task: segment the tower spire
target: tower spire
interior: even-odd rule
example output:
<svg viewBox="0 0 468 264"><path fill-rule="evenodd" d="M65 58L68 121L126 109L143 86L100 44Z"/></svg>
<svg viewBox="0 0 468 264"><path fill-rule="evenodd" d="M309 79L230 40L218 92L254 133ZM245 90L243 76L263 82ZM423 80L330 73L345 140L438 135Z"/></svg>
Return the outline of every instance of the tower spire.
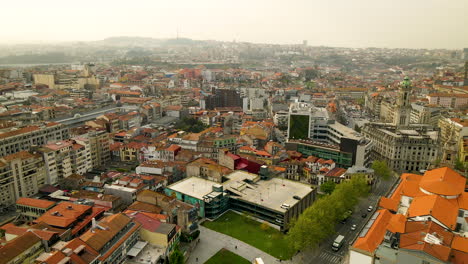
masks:
<svg viewBox="0 0 468 264"><path fill-rule="evenodd" d="M410 103L411 85L411 81L410 81L408 76L407 75L401 83L400 82L399 97L397 101L397 110L395 114L393 124L399 127L408 127L410 123L410 117L412 108Z"/></svg>

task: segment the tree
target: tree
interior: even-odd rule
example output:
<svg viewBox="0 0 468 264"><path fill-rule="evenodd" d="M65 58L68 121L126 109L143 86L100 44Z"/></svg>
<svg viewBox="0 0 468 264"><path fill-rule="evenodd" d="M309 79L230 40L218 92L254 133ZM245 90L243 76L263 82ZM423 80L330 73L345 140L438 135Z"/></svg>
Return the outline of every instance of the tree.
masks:
<svg viewBox="0 0 468 264"><path fill-rule="evenodd" d="M280 78L278 80L283 86L287 86L291 84L292 82L292 81L289 75L283 74L282 74Z"/></svg>
<svg viewBox="0 0 468 264"><path fill-rule="evenodd" d="M178 121L175 125L175 128L178 129L182 130L187 132L198 133L202 131L208 127L200 121L194 118L182 118L184 119Z"/></svg>
<svg viewBox="0 0 468 264"><path fill-rule="evenodd" d="M366 196L369 192L369 187L365 177L361 175L357 175L350 180L337 185L334 191L329 195L317 200L297 218L291 221L290 228L287 238L293 250L300 250L306 248L312 248L317 246L322 240L335 233L335 226L338 221L342 220L344 214L348 211L353 209L355 205L359 202L359 198Z"/></svg>
<svg viewBox="0 0 468 264"><path fill-rule="evenodd" d="M171 254L170 253L169 262L171 264L184 264L185 262L184 256L182 252L179 249L177 245Z"/></svg>
<svg viewBox="0 0 468 264"><path fill-rule="evenodd" d="M325 192L326 194L330 194L335 190L336 184L335 182L331 181L327 181L325 182L321 185L320 186L321 191Z"/></svg>
<svg viewBox="0 0 468 264"><path fill-rule="evenodd" d="M315 83L312 81L306 81L305 84L306 89L313 90L311 89L315 88Z"/></svg>
<svg viewBox="0 0 468 264"><path fill-rule="evenodd" d="M304 70L303 75L304 73L304 77L306 81L311 81L313 79L317 78L319 74L319 72L315 69L312 68Z"/></svg>
<svg viewBox="0 0 468 264"><path fill-rule="evenodd" d="M462 161L457 157L456 161L455 162L455 169L456 169L463 172L467 170L468 168L468 162L464 162Z"/></svg>
<svg viewBox="0 0 468 264"><path fill-rule="evenodd" d="M377 160L372 163L372 168L377 176L383 178L381 179L387 180L389 179L391 175L391 171L388 167L385 161Z"/></svg>
<svg viewBox="0 0 468 264"><path fill-rule="evenodd" d="M365 99L363 98L359 98L357 101L358 104L362 106L364 106L365 102Z"/></svg>

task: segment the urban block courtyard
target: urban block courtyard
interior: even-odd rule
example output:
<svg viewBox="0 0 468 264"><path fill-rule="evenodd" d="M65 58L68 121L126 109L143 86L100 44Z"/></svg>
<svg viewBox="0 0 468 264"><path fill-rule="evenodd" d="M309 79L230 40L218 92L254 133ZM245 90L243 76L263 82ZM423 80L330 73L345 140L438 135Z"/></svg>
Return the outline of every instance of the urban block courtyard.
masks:
<svg viewBox="0 0 468 264"><path fill-rule="evenodd" d="M211 222L206 220L202 225L208 228L235 238L253 246L279 259L285 260L291 258L294 253L289 247L284 234L277 230L269 226L242 215L229 211L228 211L216 220Z"/></svg>

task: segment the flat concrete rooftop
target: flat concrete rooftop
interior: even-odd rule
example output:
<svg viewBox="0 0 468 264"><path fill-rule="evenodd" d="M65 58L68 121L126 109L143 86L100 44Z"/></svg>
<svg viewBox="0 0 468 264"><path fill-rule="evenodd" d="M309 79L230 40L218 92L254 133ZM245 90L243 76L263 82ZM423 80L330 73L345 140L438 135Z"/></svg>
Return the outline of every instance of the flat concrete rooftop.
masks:
<svg viewBox="0 0 468 264"><path fill-rule="evenodd" d="M283 213L287 210L280 207L285 203L292 207L300 201L292 197L297 196L301 199L308 195L314 189L309 185L298 182L280 178L274 178L267 180L261 180L258 175L242 171L235 171L225 177L229 180L221 184L196 177L191 177L170 185L167 188L192 197L202 200L204 196L211 194L221 194L218 192L213 192L213 185L222 185L224 190L230 192L230 198L241 200Z"/></svg>

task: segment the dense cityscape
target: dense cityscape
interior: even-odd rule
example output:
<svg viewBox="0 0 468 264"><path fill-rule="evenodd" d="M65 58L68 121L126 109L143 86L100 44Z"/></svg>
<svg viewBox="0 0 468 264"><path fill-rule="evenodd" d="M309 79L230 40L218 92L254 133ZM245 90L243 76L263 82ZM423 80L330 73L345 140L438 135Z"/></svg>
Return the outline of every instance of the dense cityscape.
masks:
<svg viewBox="0 0 468 264"><path fill-rule="evenodd" d="M310 45L307 40L294 44L264 44L240 41L196 40L180 36L174 38L112 37L101 40L29 44L0 44L0 264L32 263L37 264L105 264L118 263L141 264L294 263L405 264L468 263L468 49L347 48Z"/></svg>

